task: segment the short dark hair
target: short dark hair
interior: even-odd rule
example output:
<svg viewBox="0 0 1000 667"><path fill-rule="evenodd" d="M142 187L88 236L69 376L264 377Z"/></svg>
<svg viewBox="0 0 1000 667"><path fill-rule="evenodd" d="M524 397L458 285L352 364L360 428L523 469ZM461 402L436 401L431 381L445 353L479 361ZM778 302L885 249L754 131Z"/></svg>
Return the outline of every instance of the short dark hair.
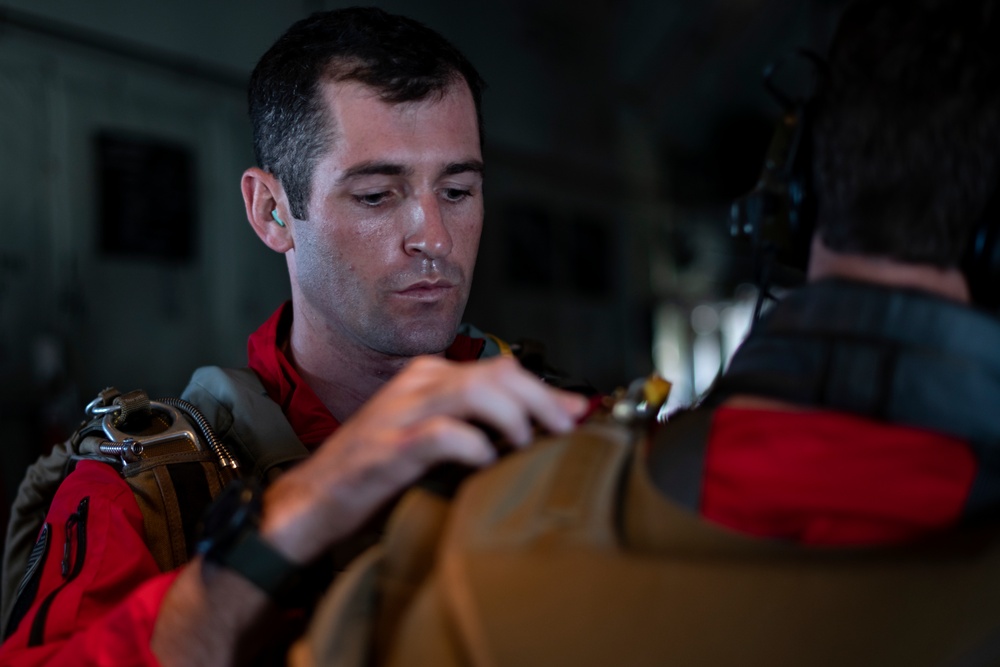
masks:
<svg viewBox="0 0 1000 667"><path fill-rule="evenodd" d="M443 95L451 85L464 79L473 97L482 141L482 103L483 79L465 56L442 36L413 19L389 14L378 8L354 7L314 13L292 25L262 57L251 75L248 94L257 166L277 176L288 196L292 216L305 219L314 167L336 134L318 89L321 80L356 81L375 89L384 101L392 104L425 99L432 94Z"/></svg>
<svg viewBox="0 0 1000 667"><path fill-rule="evenodd" d="M993 0L866 0L853 3L842 17L829 51L829 78L815 104L813 180L818 202L818 228L825 245L836 251L884 256L910 263L928 263L944 268L958 265L969 234L1000 185L1000 13Z"/></svg>

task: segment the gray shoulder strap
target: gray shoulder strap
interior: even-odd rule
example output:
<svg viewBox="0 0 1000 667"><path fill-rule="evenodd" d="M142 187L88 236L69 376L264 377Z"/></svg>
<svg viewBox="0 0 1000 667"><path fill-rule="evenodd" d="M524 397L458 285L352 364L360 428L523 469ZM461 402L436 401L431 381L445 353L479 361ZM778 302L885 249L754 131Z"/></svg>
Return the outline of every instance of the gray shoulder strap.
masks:
<svg viewBox="0 0 1000 667"><path fill-rule="evenodd" d="M244 466L259 478L265 478L270 470L276 467L285 467L308 456L308 450L301 442L279 406L267 394L255 372L248 368L223 368L211 366L197 369L182 395L184 399L196 405L214 427L219 438L236 452Z"/></svg>

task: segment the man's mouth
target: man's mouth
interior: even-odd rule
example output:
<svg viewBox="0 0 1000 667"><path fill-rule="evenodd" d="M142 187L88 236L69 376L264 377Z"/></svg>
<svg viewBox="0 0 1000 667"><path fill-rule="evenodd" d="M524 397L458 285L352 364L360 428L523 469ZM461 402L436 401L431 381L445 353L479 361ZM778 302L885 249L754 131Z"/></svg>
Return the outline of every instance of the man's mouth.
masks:
<svg viewBox="0 0 1000 667"><path fill-rule="evenodd" d="M395 292L400 296L404 298L421 301L433 301L441 299L455 288L455 284L446 280L423 280L411 284Z"/></svg>

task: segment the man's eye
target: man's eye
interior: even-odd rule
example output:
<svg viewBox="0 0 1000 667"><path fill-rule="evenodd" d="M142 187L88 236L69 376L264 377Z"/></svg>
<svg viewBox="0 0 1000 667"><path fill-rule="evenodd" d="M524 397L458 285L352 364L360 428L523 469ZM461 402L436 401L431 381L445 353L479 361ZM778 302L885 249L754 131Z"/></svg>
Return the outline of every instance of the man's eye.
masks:
<svg viewBox="0 0 1000 667"><path fill-rule="evenodd" d="M389 198L390 194L387 190L386 192L368 193L369 194L354 195L354 199L361 204L374 207L384 203Z"/></svg>
<svg viewBox="0 0 1000 667"><path fill-rule="evenodd" d="M460 201L472 195L471 190L456 188L446 188L443 192L443 196L447 201L456 202Z"/></svg>

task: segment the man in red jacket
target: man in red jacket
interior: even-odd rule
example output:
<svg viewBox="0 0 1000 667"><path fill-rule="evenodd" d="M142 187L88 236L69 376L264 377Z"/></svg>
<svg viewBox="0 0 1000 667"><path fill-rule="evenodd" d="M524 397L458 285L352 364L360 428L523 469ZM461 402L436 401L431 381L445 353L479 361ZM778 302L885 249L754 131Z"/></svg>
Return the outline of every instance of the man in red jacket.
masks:
<svg viewBox="0 0 1000 667"><path fill-rule="evenodd" d="M536 423L553 430L568 430L584 399L547 387L498 350L497 342L471 330L457 333L473 275L483 215L483 167L480 112L482 80L462 54L440 36L416 22L375 9L353 8L316 14L294 25L260 60L250 83L250 107L258 165L243 173L242 190L250 223L267 247L286 255L293 296L250 340L250 375L199 370L186 393L207 414L249 472L268 478L291 460L306 458L259 493L251 484L239 488L207 539L206 553L179 569L162 575L145 542L143 517L130 489L112 467L96 460L82 460L62 484L49 511L27 584L36 587L32 604L0 650L2 665L111 664L220 665L238 648L253 653L256 639L269 634L273 599L311 560L347 539L382 506L438 462L486 465L497 455L481 423L515 444L527 443ZM274 430L288 432L300 452L275 463L266 435ZM497 357L477 364L451 364L487 356Z"/></svg>

